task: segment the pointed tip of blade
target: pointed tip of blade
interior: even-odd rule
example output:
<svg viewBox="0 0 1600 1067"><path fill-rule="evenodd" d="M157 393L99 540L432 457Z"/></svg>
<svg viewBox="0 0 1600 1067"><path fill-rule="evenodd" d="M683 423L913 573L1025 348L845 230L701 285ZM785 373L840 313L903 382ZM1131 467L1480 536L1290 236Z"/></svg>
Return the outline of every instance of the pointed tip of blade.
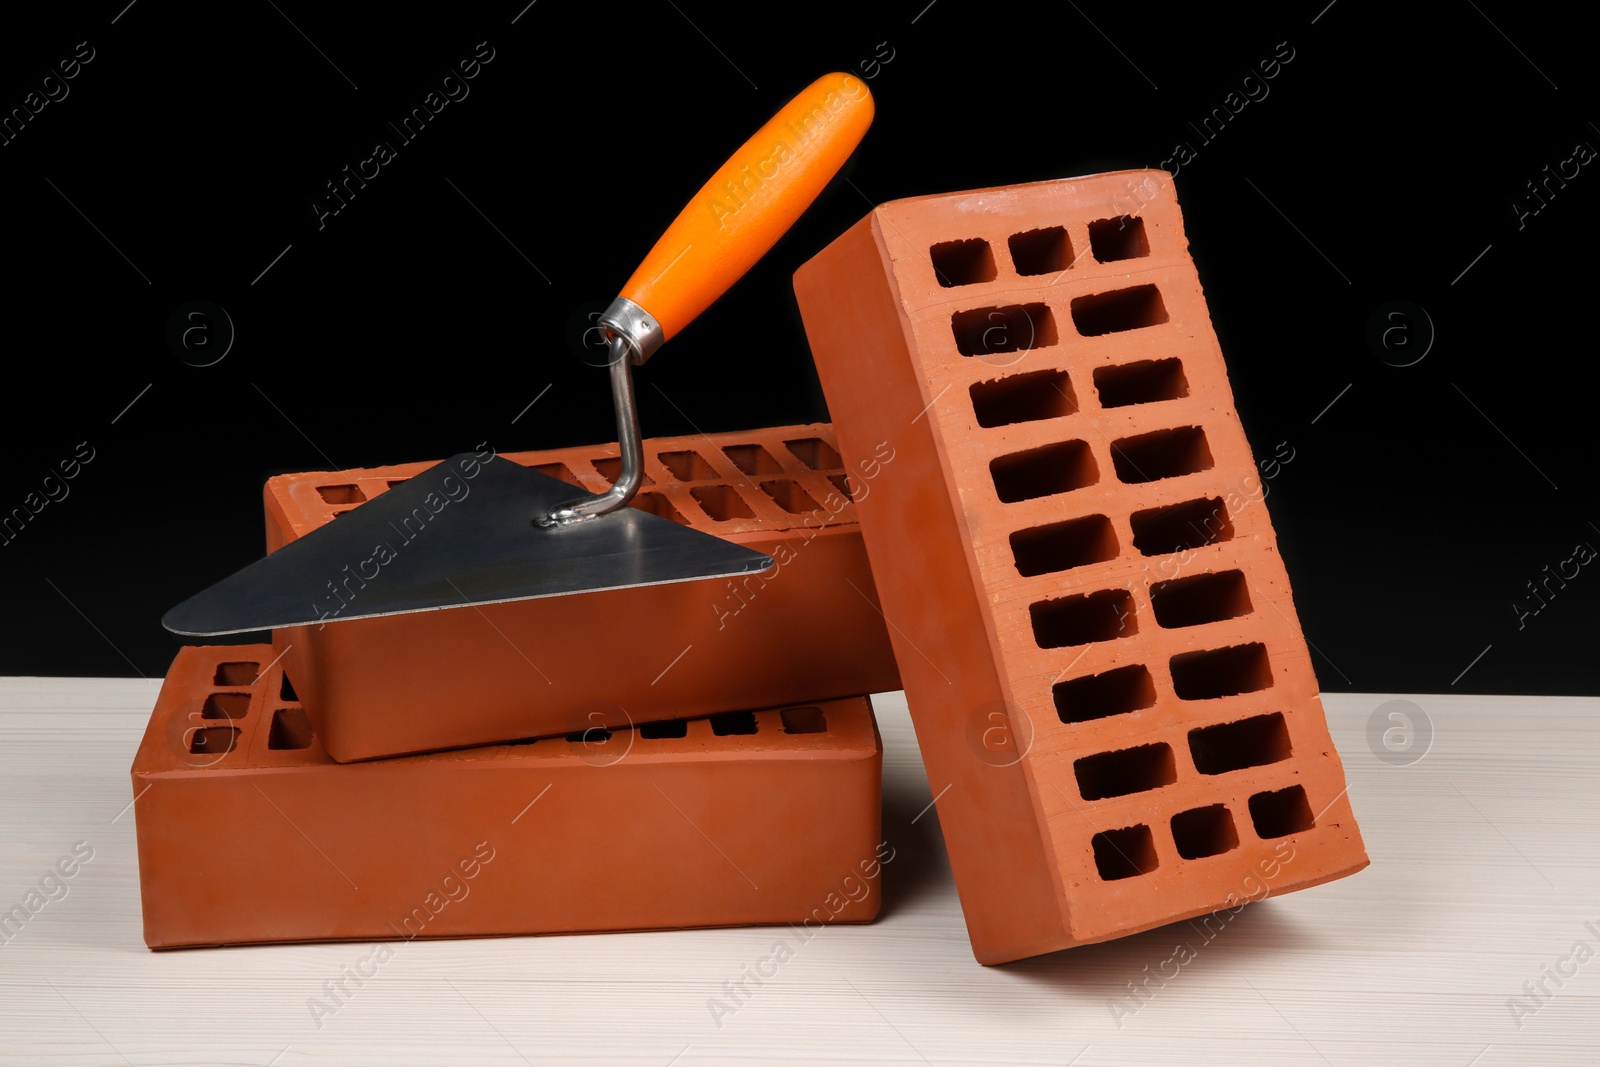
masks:
<svg viewBox="0 0 1600 1067"><path fill-rule="evenodd" d="M193 629L191 624L186 622L182 612L175 608L162 616L161 624L164 629L173 634L184 637L198 637L217 636L212 634Z"/></svg>
<svg viewBox="0 0 1600 1067"><path fill-rule="evenodd" d="M174 634L186 637L195 637L218 636L211 631L199 625L199 615L191 606L196 598L191 598L166 611L161 618L161 627Z"/></svg>
<svg viewBox="0 0 1600 1067"><path fill-rule="evenodd" d="M217 627L218 615L216 609L207 607L208 594L213 591L209 589L168 610L161 618L161 626L169 632L182 637L196 638L217 637L264 631L269 627L257 626L241 628Z"/></svg>

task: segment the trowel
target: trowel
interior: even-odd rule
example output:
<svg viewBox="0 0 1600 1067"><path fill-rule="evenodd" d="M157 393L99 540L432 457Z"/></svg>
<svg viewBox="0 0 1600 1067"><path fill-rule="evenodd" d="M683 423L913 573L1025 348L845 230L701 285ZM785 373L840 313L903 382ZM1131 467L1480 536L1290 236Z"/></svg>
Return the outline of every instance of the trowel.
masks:
<svg viewBox="0 0 1600 1067"><path fill-rule="evenodd" d="M774 566L772 558L628 505L642 479L642 447L631 372L719 297L776 243L837 172L869 127L875 107L863 81L851 75L834 72L809 85L734 153L679 214L596 323L603 339L617 419L621 472L607 493L575 495L570 484L486 452L459 455L434 466L192 597L168 612L161 621L168 630L185 636L212 636L756 573ZM356 604L335 599L338 581L356 566L377 570Z"/></svg>

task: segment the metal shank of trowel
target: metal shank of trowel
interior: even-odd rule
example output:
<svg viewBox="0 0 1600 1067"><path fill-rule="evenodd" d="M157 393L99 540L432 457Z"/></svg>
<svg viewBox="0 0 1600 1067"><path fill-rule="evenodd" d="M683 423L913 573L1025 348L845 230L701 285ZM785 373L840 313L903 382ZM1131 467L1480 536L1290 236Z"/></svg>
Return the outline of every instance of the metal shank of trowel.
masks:
<svg viewBox="0 0 1600 1067"><path fill-rule="evenodd" d="M608 337L608 358L618 434L621 469L616 481L606 493L569 502L538 518L537 525L545 527L570 525L602 516L625 506L631 501L642 481L642 443L631 374L631 365L644 363L664 342L661 325L642 308L627 298L618 296L597 321Z"/></svg>
<svg viewBox="0 0 1600 1067"><path fill-rule="evenodd" d="M621 458L621 475L606 494L576 499L534 519L540 527L565 527L602 516L628 505L642 479L641 444L631 376L631 364L642 363L668 338L677 334L721 295L776 243L839 170L872 121L874 104L865 84L854 75L836 72L817 79L788 102L713 174L665 231L597 323L606 331Z"/></svg>

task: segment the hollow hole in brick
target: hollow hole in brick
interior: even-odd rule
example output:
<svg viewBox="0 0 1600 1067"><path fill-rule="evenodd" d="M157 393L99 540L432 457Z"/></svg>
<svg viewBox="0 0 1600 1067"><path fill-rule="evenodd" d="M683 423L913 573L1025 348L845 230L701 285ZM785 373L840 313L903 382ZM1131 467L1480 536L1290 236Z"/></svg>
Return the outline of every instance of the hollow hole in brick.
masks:
<svg viewBox="0 0 1600 1067"><path fill-rule="evenodd" d="M1170 358L1157 360L1147 360L1096 369L1093 373L1093 380L1102 408L1114 408L1182 398L1189 395L1188 383L1180 359Z"/></svg>
<svg viewBox="0 0 1600 1067"><path fill-rule="evenodd" d="M1271 713L1222 724L1194 729L1189 732L1188 741L1196 769L1202 774L1215 775L1252 767L1267 765L1289 759L1292 754L1290 740L1282 713Z"/></svg>
<svg viewBox="0 0 1600 1067"><path fill-rule="evenodd" d="M754 518L754 513L749 505L737 491L728 485L699 486L691 490L693 496L711 519L718 521L727 521Z"/></svg>
<svg viewBox="0 0 1600 1067"><path fill-rule="evenodd" d="M964 356L987 356L1053 346L1058 340L1053 314L1047 304L1040 303L981 308L955 313L952 317L952 328L958 351Z"/></svg>
<svg viewBox="0 0 1600 1067"><path fill-rule="evenodd" d="M1024 576L1033 576L1067 570L1076 567L1112 559L1118 555L1119 548L1112 524L1106 516L1095 515L1012 532L1009 538L1017 571Z"/></svg>
<svg viewBox="0 0 1600 1067"><path fill-rule="evenodd" d="M529 469L581 489L585 488L574 473L566 464L560 463L532 465Z"/></svg>
<svg viewBox="0 0 1600 1067"><path fill-rule="evenodd" d="M1175 760L1170 746L1162 742L1084 757L1075 762L1074 769L1081 795L1086 801L1122 796L1152 790L1171 784L1176 780Z"/></svg>
<svg viewBox="0 0 1600 1067"><path fill-rule="evenodd" d="M260 664L252 661L239 661L219 663L214 676L214 684L219 686L236 687L247 687L253 685L260 674Z"/></svg>
<svg viewBox="0 0 1600 1067"><path fill-rule="evenodd" d="M1237 847L1239 840L1231 813L1224 804L1215 804L1180 812L1171 818L1171 828L1177 851L1183 859L1190 860L1223 854Z"/></svg>
<svg viewBox="0 0 1600 1067"><path fill-rule="evenodd" d="M201 716L205 719L241 719L247 715L251 698L249 693L210 693L202 704Z"/></svg>
<svg viewBox="0 0 1600 1067"><path fill-rule="evenodd" d="M1127 215L1090 222L1088 227L1092 252L1097 262L1106 263L1149 256L1149 246L1143 218Z"/></svg>
<svg viewBox="0 0 1600 1067"><path fill-rule="evenodd" d="M280 698L285 701L292 702L298 702L299 699L288 675L286 673L281 676L280 685Z"/></svg>
<svg viewBox="0 0 1600 1067"><path fill-rule="evenodd" d="M844 497L845 499L853 501L855 497L847 475L839 474L829 476L829 480Z"/></svg>
<svg viewBox="0 0 1600 1067"><path fill-rule="evenodd" d="M686 720L677 719L643 724L638 727L638 735L644 739L670 739L686 737L688 724Z"/></svg>
<svg viewBox="0 0 1600 1067"><path fill-rule="evenodd" d="M274 711L268 741L268 749L297 750L309 747L314 737L314 732L310 720L302 708L284 708Z"/></svg>
<svg viewBox="0 0 1600 1067"><path fill-rule="evenodd" d="M1150 587L1151 602L1157 624L1164 628L1178 628L1214 622L1246 615L1253 610L1245 577L1241 571L1229 570L1156 583Z"/></svg>
<svg viewBox="0 0 1600 1067"><path fill-rule="evenodd" d="M820 707L797 707L781 709L780 716L783 732L790 734L824 733L827 729L825 714Z"/></svg>
<svg viewBox="0 0 1600 1067"><path fill-rule="evenodd" d="M794 514L806 514L817 510L821 507L814 498L797 483L791 480L772 480L759 483L761 490L787 512Z"/></svg>
<svg viewBox="0 0 1600 1067"><path fill-rule="evenodd" d="M614 484L621 474L622 462L620 458L602 458L590 461L592 465L605 481ZM654 485L654 480L647 474L641 473L640 486Z"/></svg>
<svg viewBox="0 0 1600 1067"><path fill-rule="evenodd" d="M990 464L991 475L1000 501L1009 503L1053 495L1092 485L1098 480L1098 467L1088 445L1082 441L1066 441L996 458Z"/></svg>
<svg viewBox="0 0 1600 1067"><path fill-rule="evenodd" d="M1063 227L1049 227L1011 235L1008 239L1008 245L1017 274L1025 276L1032 276L1057 273L1068 269L1073 263L1074 259L1068 235Z"/></svg>
<svg viewBox="0 0 1600 1067"><path fill-rule="evenodd" d="M785 447L808 468L818 471L836 470L843 466L842 458L836 449L826 441L818 438L808 438L783 442Z"/></svg>
<svg viewBox="0 0 1600 1067"><path fill-rule="evenodd" d="M1086 337L1098 336L1144 328L1169 322L1169 316L1159 291L1154 285L1142 285L1073 299L1070 306L1072 318L1079 334Z"/></svg>
<svg viewBox="0 0 1600 1067"><path fill-rule="evenodd" d="M332 518L338 518L356 509L352 508L346 508L335 510L332 514Z"/></svg>
<svg viewBox="0 0 1600 1067"><path fill-rule="evenodd" d="M391 490L395 489L407 483L410 479L396 479L387 481L387 488Z"/></svg>
<svg viewBox="0 0 1600 1067"><path fill-rule="evenodd" d="M1077 400L1066 372L1057 370L1012 375L996 380L972 384L970 394L978 424L983 427L994 427L1061 417L1073 414L1078 410Z"/></svg>
<svg viewBox="0 0 1600 1067"><path fill-rule="evenodd" d="M1221 498L1199 499L1162 507L1133 512L1130 516L1134 547L1143 555L1154 556L1188 551L1233 539L1234 531L1226 506Z"/></svg>
<svg viewBox="0 0 1600 1067"><path fill-rule="evenodd" d="M1156 695L1152 677L1145 666L1136 664L1055 684L1051 690L1058 715L1064 723L1080 723L1131 712L1150 707L1155 703Z"/></svg>
<svg viewBox="0 0 1600 1067"><path fill-rule="evenodd" d="M661 494L652 492L641 492L636 494L630 502L630 506L668 520L688 526L690 522L683 516L667 497Z"/></svg>
<svg viewBox="0 0 1600 1067"><path fill-rule="evenodd" d="M1030 614L1036 642L1040 648L1066 647L1131 636L1138 632L1132 596L1125 590L1104 590L1098 592L1045 601L1030 605Z"/></svg>
<svg viewBox="0 0 1600 1067"><path fill-rule="evenodd" d="M709 479L718 477L717 472L706 459L697 452L691 451L659 453L658 460L670 470L674 477L680 481L692 481Z"/></svg>
<svg viewBox="0 0 1600 1067"><path fill-rule="evenodd" d="M740 735L748 735L757 733L757 722L754 712L725 712L710 716L711 727L716 736Z"/></svg>
<svg viewBox="0 0 1600 1067"><path fill-rule="evenodd" d="M1314 817L1303 788L1297 785L1282 790L1257 793L1249 798L1248 805L1256 832L1263 839L1279 838L1314 828Z"/></svg>
<svg viewBox="0 0 1600 1067"><path fill-rule="evenodd" d="M609 741L613 733L609 728L601 727L591 727L584 730L571 732L565 735L565 740L571 743L579 743L595 745L603 744Z"/></svg>
<svg viewBox="0 0 1600 1067"><path fill-rule="evenodd" d="M189 748L189 753L215 756L224 755L234 750L242 731L233 727L204 727L195 731L191 738Z"/></svg>
<svg viewBox="0 0 1600 1067"><path fill-rule="evenodd" d="M367 498L364 492L355 484L317 485L317 492L326 503L334 505L349 505L364 502Z"/></svg>
<svg viewBox="0 0 1600 1067"><path fill-rule="evenodd" d="M1091 842L1097 871L1102 880L1111 881L1147 874L1157 869L1158 859L1150 829L1142 824L1124 828L1104 831L1094 835Z"/></svg>
<svg viewBox="0 0 1600 1067"><path fill-rule="evenodd" d="M980 238L939 243L931 247L929 253L939 284L947 288L991 281L996 277L996 266L989 242Z"/></svg>
<svg viewBox="0 0 1600 1067"><path fill-rule="evenodd" d="M723 451L739 470L748 475L764 475L782 473L782 467L767 449L758 444L724 446Z"/></svg>
<svg viewBox="0 0 1600 1067"><path fill-rule="evenodd" d="M1198 427L1183 427L1156 431L1113 441L1111 448L1116 475L1123 483L1140 484L1189 474L1211 469L1214 461L1203 430Z"/></svg>
<svg viewBox="0 0 1600 1067"><path fill-rule="evenodd" d="M1260 642L1209 650L1181 653L1170 658L1170 669L1176 695L1183 700L1212 699L1266 689L1272 685L1272 676L1266 646Z"/></svg>

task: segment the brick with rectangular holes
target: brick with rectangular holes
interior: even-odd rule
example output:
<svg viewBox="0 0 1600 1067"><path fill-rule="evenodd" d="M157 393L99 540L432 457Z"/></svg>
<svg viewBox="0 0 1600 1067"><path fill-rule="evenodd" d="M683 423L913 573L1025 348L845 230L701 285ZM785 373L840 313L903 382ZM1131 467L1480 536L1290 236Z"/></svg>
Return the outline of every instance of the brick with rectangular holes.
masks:
<svg viewBox="0 0 1600 1067"><path fill-rule="evenodd" d="M904 200L882 205L799 270L794 283L845 460L887 463L858 510L977 957L988 964L1103 940L1351 874L1367 864L1250 449L1237 415L1168 174L1140 171Z"/></svg>
<svg viewBox="0 0 1600 1067"><path fill-rule="evenodd" d="M850 498L871 493L873 466L846 472L826 424L645 441L644 482L632 505L773 556L778 566L760 575L625 589L278 630L272 639L328 752L342 762L549 735L594 726L618 727L676 716L794 703L898 689L899 680ZM414 463L373 469L289 474L269 479L265 488L268 551L273 551L430 466ZM604 492L621 467L613 444L506 455L587 491ZM330 578L330 604L359 604L364 580L355 571Z"/></svg>
<svg viewBox="0 0 1600 1067"><path fill-rule="evenodd" d="M570 736L342 766L329 758L268 645L184 647L168 673L132 768L145 938L151 948L285 941L379 940L788 923L803 927L872 920L880 905L879 867L893 856L880 837L881 744L866 697L654 723L627 730L589 730Z"/></svg>

